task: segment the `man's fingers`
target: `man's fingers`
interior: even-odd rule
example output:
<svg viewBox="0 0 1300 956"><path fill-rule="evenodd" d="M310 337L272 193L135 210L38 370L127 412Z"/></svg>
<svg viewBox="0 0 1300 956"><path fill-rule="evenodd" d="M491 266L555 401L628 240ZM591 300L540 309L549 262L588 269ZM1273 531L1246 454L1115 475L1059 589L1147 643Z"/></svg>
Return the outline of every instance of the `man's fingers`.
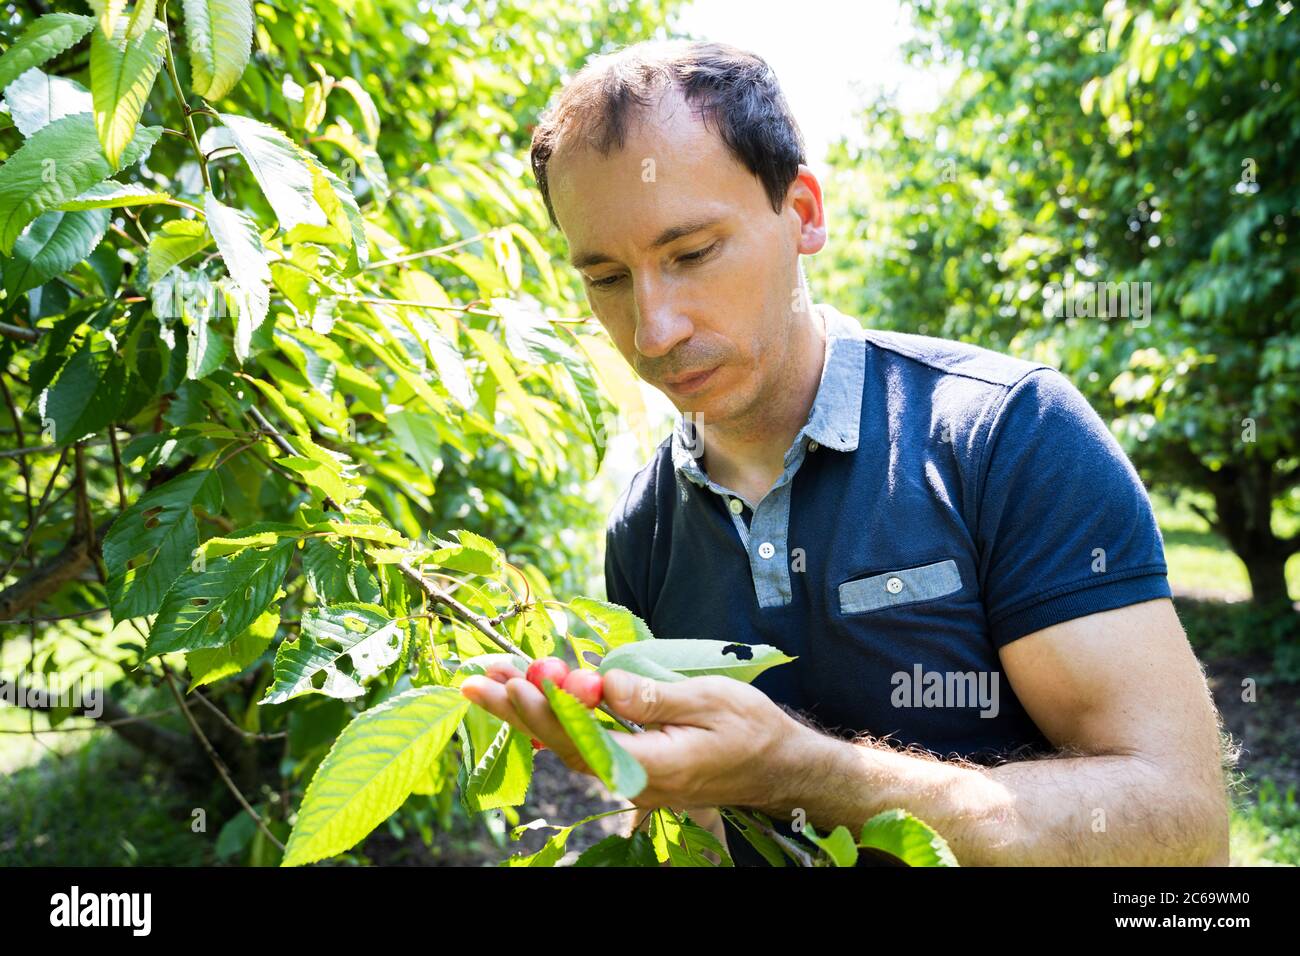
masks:
<svg viewBox="0 0 1300 956"><path fill-rule="evenodd" d="M556 717L544 693L525 679L512 679L506 683L505 688L516 711L525 722L533 728L533 734L561 757L563 761L574 769L584 773L592 772L575 747L563 726Z"/></svg>
<svg viewBox="0 0 1300 956"><path fill-rule="evenodd" d="M523 679L525 675L512 665L506 662L495 662L487 666L486 672L488 676L499 683L504 684L509 680L515 678Z"/></svg>
<svg viewBox="0 0 1300 956"><path fill-rule="evenodd" d="M505 685L491 678L480 675L474 675L465 679L461 686L461 694L471 701L530 737L538 736L525 720L520 716L507 692Z"/></svg>

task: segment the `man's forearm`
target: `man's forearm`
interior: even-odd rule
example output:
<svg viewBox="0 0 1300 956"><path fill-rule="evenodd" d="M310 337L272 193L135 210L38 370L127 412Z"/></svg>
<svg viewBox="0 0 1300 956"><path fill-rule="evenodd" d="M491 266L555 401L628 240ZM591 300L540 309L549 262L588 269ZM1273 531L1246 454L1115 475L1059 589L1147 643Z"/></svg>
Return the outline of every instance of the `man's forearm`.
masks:
<svg viewBox="0 0 1300 956"><path fill-rule="evenodd" d="M790 788L761 810L788 821L801 810L821 833L843 823L856 835L863 822L880 811L901 806L929 824L947 840L960 864L973 865L1227 865L1227 797L1211 778L1193 784L1140 756L1083 756L1021 761L990 768L938 760L929 756L898 752L870 742L848 742L809 730L789 751L781 777Z"/></svg>

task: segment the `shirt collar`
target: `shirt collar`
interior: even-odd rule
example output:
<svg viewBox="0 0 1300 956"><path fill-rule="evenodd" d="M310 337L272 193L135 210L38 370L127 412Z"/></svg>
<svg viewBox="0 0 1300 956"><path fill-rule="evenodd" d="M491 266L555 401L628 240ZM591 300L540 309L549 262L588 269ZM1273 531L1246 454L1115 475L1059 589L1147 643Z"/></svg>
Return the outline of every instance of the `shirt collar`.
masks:
<svg viewBox="0 0 1300 956"><path fill-rule="evenodd" d="M826 304L813 306L825 319L826 338L821 379L807 422L796 436L785 456L787 464L793 459L805 435L827 448L840 451L854 451L858 446L861 409L865 372L864 330L858 322ZM691 416L681 414L672 433L672 455L674 467L700 483L708 480L699 466L697 456L691 449L701 450Z"/></svg>

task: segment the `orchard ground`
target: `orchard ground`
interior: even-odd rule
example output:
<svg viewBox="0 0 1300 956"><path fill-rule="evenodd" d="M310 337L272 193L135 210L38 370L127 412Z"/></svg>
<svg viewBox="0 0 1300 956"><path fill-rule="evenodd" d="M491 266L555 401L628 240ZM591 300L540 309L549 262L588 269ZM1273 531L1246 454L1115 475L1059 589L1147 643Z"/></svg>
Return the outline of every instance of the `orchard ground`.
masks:
<svg viewBox="0 0 1300 956"><path fill-rule="evenodd" d="M105 730L71 730L93 722L67 719L53 732L45 716L0 705L0 858L12 865L274 865L279 859L274 847L255 833L214 774L211 787L201 794L185 790L155 764ZM1180 617L1206 671L1225 726L1242 748L1231 838L1232 865L1300 865L1300 644L1293 624L1275 654L1253 615L1243 566L1188 506L1155 496ZM413 795L401 811L333 865L495 865L505 857L536 852L554 830L539 828L512 842L503 819L494 827L468 817L455 801ZM541 818L550 824L567 825L587 816L631 805L610 799L596 779L572 773L551 752L536 755L534 782L525 806L518 808L520 824ZM632 813L612 814L572 832L565 863L604 836L629 830ZM173 703L165 691L132 690L124 702L134 714L164 709ZM19 673L26 664L26 642L12 638L4 644L0 673ZM1287 566L1291 595L1300 595L1299 555ZM187 731L180 715L168 712L157 722L181 734ZM247 794L253 802L275 807L279 794Z"/></svg>

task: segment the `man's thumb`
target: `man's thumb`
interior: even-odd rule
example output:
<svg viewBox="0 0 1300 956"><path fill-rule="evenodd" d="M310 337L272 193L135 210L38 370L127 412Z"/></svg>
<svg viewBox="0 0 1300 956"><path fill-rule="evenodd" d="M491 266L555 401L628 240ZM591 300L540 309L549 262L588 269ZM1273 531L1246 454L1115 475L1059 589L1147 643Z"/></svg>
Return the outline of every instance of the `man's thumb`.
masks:
<svg viewBox="0 0 1300 956"><path fill-rule="evenodd" d="M621 716L637 722L643 722L653 719L661 698L657 684L654 680L614 668L604 674L603 691L604 698L615 711Z"/></svg>

